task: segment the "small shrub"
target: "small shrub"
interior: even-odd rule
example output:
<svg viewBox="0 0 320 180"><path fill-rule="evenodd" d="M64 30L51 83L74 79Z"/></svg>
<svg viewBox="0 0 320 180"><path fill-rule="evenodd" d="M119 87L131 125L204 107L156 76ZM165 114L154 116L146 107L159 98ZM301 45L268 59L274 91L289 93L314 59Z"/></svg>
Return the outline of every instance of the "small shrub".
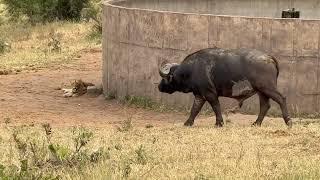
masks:
<svg viewBox="0 0 320 180"><path fill-rule="evenodd" d="M124 162L122 172L122 177L124 178L128 178L132 170L131 166L131 162L132 161L128 160Z"/></svg>
<svg viewBox="0 0 320 180"><path fill-rule="evenodd" d="M32 162L35 166L40 167L42 167L45 163L47 159L46 158L48 153L47 149L46 142L38 142L34 140L33 140L29 142L29 150L31 151L32 157Z"/></svg>
<svg viewBox="0 0 320 180"><path fill-rule="evenodd" d="M104 148L100 148L92 153L89 153L89 151L85 146L89 143L93 136L93 133L82 127L72 129L73 135L74 149L62 145L57 143L51 143L51 140L53 131L49 123L42 125L46 137L40 136L34 133L28 134L23 133L29 130L21 127L15 128L12 134L12 138L15 143L15 146L18 153L18 165L9 165L5 166L0 164L0 179L53 179L58 179L62 178L58 174L66 168L75 168L80 169L89 166L102 160L110 158L109 150L105 152Z"/></svg>
<svg viewBox="0 0 320 180"><path fill-rule="evenodd" d="M155 127L151 124L148 124L144 127L148 128L152 128Z"/></svg>
<svg viewBox="0 0 320 180"><path fill-rule="evenodd" d="M8 42L7 43L4 39L0 38L0 54L2 54L6 52L7 50L8 52L10 48L11 48Z"/></svg>
<svg viewBox="0 0 320 180"><path fill-rule="evenodd" d="M97 151L93 152L90 156L90 161L94 163L100 162L98 161L101 159L110 159L110 155L109 151L105 151L103 148L99 148Z"/></svg>
<svg viewBox="0 0 320 180"><path fill-rule="evenodd" d="M49 52L58 52L60 53L62 48L61 43L62 34L58 33L53 29L49 34L49 39L48 46Z"/></svg>
<svg viewBox="0 0 320 180"><path fill-rule="evenodd" d="M23 159L26 157L27 152L27 148L28 144L23 140L19 137L19 130L17 129L15 129L12 136L14 141L19 154L20 158Z"/></svg>
<svg viewBox="0 0 320 180"><path fill-rule="evenodd" d="M0 2L0 26L6 23L7 21L7 11L6 13L5 7L1 1Z"/></svg>
<svg viewBox="0 0 320 180"><path fill-rule="evenodd" d="M40 142L35 139L30 139L30 137L25 137L22 133L22 129L16 128L14 131L12 136L19 154L19 162L20 162L19 166L11 165L6 167L2 172L1 178L6 179L56 179L60 178L51 174L48 169L43 169L47 161L47 147L45 141ZM34 136L36 135L31 135Z"/></svg>
<svg viewBox="0 0 320 180"><path fill-rule="evenodd" d="M63 163L64 161L68 161L69 157L70 159L71 153L70 149L61 145L57 144L50 144L48 147L49 151L50 150L52 157L51 159L56 163Z"/></svg>
<svg viewBox="0 0 320 180"><path fill-rule="evenodd" d="M87 144L92 138L93 137L93 133L87 129L80 127L82 128L74 128L73 131L73 135L75 136L73 140L74 140L75 146L75 153L79 153L82 148L87 145Z"/></svg>
<svg viewBox="0 0 320 180"><path fill-rule="evenodd" d="M4 118L5 125L6 124L12 123L11 122L11 118L8 117Z"/></svg>
<svg viewBox="0 0 320 180"><path fill-rule="evenodd" d="M116 99L117 95L118 94L114 91L112 91L106 94L106 100L111 100Z"/></svg>
<svg viewBox="0 0 320 180"><path fill-rule="evenodd" d="M138 149L135 151L136 155L136 163L139 164L145 165L147 162L147 157L145 149L141 144Z"/></svg>
<svg viewBox="0 0 320 180"><path fill-rule="evenodd" d="M119 151L123 149L122 148L121 144L116 144L114 147L115 149Z"/></svg>
<svg viewBox="0 0 320 180"><path fill-rule="evenodd" d="M1 164L0 165L0 178L5 176L5 166Z"/></svg>
<svg viewBox="0 0 320 180"><path fill-rule="evenodd" d="M125 120L122 122L122 126L117 128L119 129L118 130L121 132L129 131L133 128L132 121L132 117L129 117L129 118Z"/></svg>
<svg viewBox="0 0 320 180"><path fill-rule="evenodd" d="M48 123L46 123L41 126L44 128L46 136L48 140L49 141L50 141L52 133L52 129L50 124Z"/></svg>
<svg viewBox="0 0 320 180"><path fill-rule="evenodd" d="M195 180L208 180L211 179L202 174L197 174L194 179Z"/></svg>

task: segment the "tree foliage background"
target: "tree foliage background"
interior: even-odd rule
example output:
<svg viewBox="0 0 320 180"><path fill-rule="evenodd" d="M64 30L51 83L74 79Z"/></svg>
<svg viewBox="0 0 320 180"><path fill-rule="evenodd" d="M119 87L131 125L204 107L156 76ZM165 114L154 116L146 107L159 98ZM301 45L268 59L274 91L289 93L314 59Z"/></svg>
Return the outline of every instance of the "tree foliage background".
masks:
<svg viewBox="0 0 320 180"><path fill-rule="evenodd" d="M82 9L88 6L90 0L1 0L7 6L7 11L11 17L17 19L23 17L27 18L31 23L48 22L56 20L71 20L78 21L81 19L81 15Z"/></svg>

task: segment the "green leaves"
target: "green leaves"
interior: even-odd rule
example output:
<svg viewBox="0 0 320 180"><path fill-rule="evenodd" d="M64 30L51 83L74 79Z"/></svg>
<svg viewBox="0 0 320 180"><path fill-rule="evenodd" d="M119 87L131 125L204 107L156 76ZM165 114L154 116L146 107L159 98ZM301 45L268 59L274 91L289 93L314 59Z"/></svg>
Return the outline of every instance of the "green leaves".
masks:
<svg viewBox="0 0 320 180"><path fill-rule="evenodd" d="M43 23L52 21L57 20L74 20L78 21L81 17L81 13L82 9L88 5L89 0L3 0L3 3L7 6L7 10L11 17L15 19L20 18L26 16L31 23L37 23L41 22Z"/></svg>

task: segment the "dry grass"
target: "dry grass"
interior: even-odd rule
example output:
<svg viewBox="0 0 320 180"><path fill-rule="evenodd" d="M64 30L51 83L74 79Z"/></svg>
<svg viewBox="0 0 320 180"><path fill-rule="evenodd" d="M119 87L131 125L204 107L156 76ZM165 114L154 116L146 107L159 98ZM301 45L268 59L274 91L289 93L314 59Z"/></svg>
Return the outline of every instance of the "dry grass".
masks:
<svg viewBox="0 0 320 180"><path fill-rule="evenodd" d="M319 151L320 125L316 123L307 125L297 124L292 130L288 130L283 126L272 124L268 127L259 128L243 127L238 127L232 124L220 129L209 127L186 128L179 125L160 128L156 127L150 128L134 127L127 131L120 131L113 127L97 128L90 128L94 133L94 139L88 144L87 149L93 151L101 147L108 150L110 157L102 160L97 164L88 164L80 169L76 168L68 168L53 170L55 174L60 174L65 179L120 179L124 178L135 179L320 179ZM0 164L17 164L17 153L11 135L13 128L2 123L0 139L1 149ZM68 147L72 147L71 128L53 128L53 134L52 141L56 142ZM25 137L35 136L41 142L43 138L43 133L41 127L24 127Z"/></svg>
<svg viewBox="0 0 320 180"><path fill-rule="evenodd" d="M97 46L99 46L93 41L88 41L88 34L92 25L88 23L57 22L44 25L33 26L22 24L14 24L8 23L0 26L0 36L4 38L9 43L11 47L9 51L2 55L0 55L0 69L15 70L36 69L49 67L54 65L67 63L71 61L72 59L80 50Z"/></svg>
<svg viewBox="0 0 320 180"><path fill-rule="evenodd" d="M93 132L93 138L85 147L86 152L91 153L101 148L105 150L108 155L96 163L88 163L77 167L62 165L46 168L54 175L59 175L64 179L195 179L199 180L210 179L320 179L320 124L316 122L308 124L295 124L293 129L287 130L283 123L269 123L261 128L244 127L229 122L224 128L217 129L211 126L206 126L187 128L181 124L164 127L157 127L151 124L144 127L136 127L129 117L120 128L109 125L103 128L86 127ZM51 24L35 26L8 24L0 26L0 36L4 37L11 45L10 51L0 55L0 69L19 70L45 68L58 64L60 65L71 61L73 56L80 50L97 46L95 42L88 41L87 36L90 31L91 24L77 24L66 22L57 22ZM27 141L36 143L40 145L47 140L45 132L41 125L17 127L7 118L0 121L0 164L8 170L20 167L21 158L12 134L20 128L20 136ZM75 149L72 134L72 128L64 127L53 127L50 141L70 150ZM159 107L146 99L130 97L127 102L135 106L154 109ZM44 159L50 158L45 154ZM0 165L0 179L2 178Z"/></svg>

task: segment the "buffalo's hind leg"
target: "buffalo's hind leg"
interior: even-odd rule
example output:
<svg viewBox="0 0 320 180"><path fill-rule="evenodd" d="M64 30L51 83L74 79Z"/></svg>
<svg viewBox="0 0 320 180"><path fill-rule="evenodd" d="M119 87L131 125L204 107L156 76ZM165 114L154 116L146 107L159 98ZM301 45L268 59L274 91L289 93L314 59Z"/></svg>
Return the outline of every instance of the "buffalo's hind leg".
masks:
<svg viewBox="0 0 320 180"><path fill-rule="evenodd" d="M260 105L260 111L257 119L253 124L253 126L261 126L262 122L270 107L270 102L269 97L268 97L261 93L258 93L259 97Z"/></svg>
<svg viewBox="0 0 320 180"><path fill-rule="evenodd" d="M260 90L267 96L279 104L280 107L282 112L283 118L287 126L290 128L292 127L292 121L288 113L286 101L286 98L279 92L275 89L265 88Z"/></svg>
<svg viewBox="0 0 320 180"><path fill-rule="evenodd" d="M215 127L222 127L224 123L223 124L223 119L221 111L220 103L218 97L215 95L210 95L212 96L207 96L206 98L207 100L210 104L212 108L215 113L216 117L216 122Z"/></svg>
<svg viewBox="0 0 320 180"><path fill-rule="evenodd" d="M194 124L194 120L198 114L201 110L205 102L205 99L203 97L199 96L195 96L194 102L192 107L190 115L188 119L184 124L186 126L192 126Z"/></svg>

